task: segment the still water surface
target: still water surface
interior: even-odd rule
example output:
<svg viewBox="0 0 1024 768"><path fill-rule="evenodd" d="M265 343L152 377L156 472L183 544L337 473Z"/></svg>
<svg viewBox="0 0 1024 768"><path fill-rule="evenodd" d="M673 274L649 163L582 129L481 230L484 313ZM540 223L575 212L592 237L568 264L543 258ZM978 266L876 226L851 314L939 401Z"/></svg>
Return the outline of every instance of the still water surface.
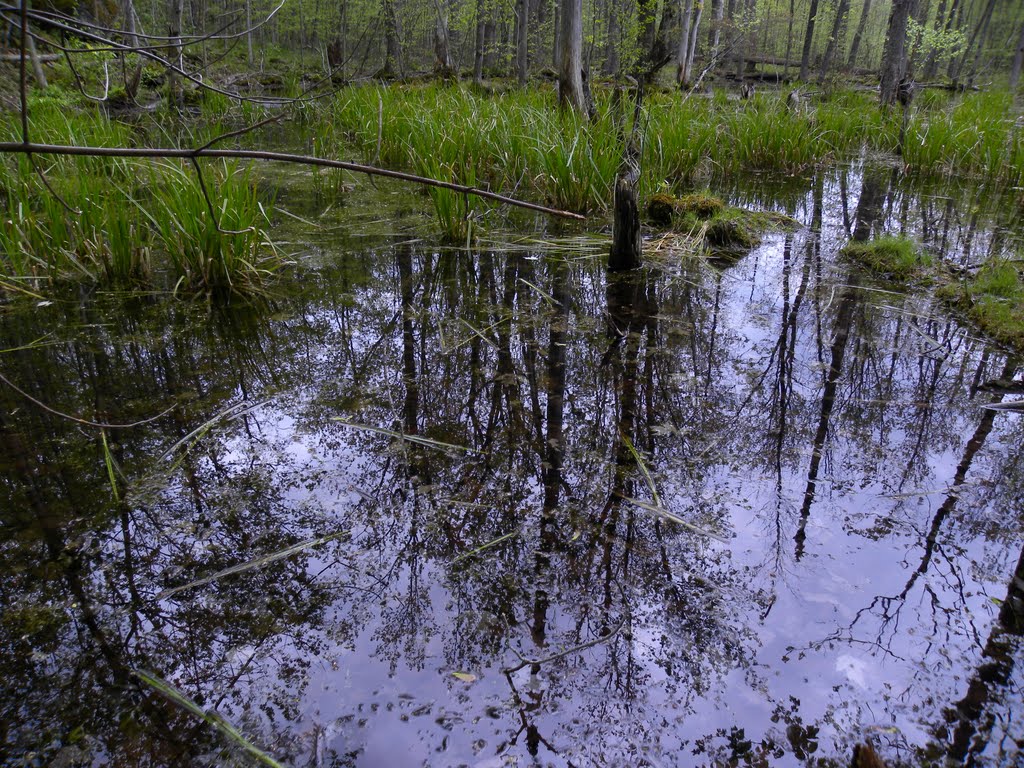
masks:
<svg viewBox="0 0 1024 768"><path fill-rule="evenodd" d="M854 743L870 739L888 758L910 764L1016 765L1022 741L1024 596L1022 414L985 407L1020 397L1019 361L959 324L923 290L908 296L859 272L836 255L855 227L913 233L951 264L966 265L1014 247L997 205L987 209L972 192L903 190L886 174L827 174L778 198L747 185L734 199L792 214L804 228L774 235L733 266L721 269L662 250L641 274L609 278L601 268L607 240L536 235L526 245L447 251L403 237L352 246L323 233L294 290L257 306L221 308L160 298L68 294L46 307L5 307L0 334L2 373L47 406L94 421L125 424L174 410L132 429L99 429L54 416L7 387L0 389L0 506L3 511L0 723L4 765L247 765L257 759L137 677L143 669L225 719L279 762L293 766L846 765Z"/></svg>

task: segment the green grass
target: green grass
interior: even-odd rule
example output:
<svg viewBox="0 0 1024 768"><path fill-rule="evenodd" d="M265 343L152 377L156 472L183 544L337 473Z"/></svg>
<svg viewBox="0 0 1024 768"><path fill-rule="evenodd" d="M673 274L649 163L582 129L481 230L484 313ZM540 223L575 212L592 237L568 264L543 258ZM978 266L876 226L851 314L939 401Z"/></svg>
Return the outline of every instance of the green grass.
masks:
<svg viewBox="0 0 1024 768"><path fill-rule="evenodd" d="M151 284L158 273L169 273L176 288L205 292L250 292L258 289L281 264L261 228L266 219L247 170L219 163L209 164L204 175L221 226L216 226L201 192L195 172L190 166L98 157L35 157L36 168L23 156L0 157L0 280L7 289L31 290L42 281L78 280L131 287ZM33 141L101 146L131 146L134 137L130 128L91 111L71 112L63 101L47 96L30 102L31 134ZM6 141L21 138L17 119L0 120L0 134Z"/></svg>
<svg viewBox="0 0 1024 768"><path fill-rule="evenodd" d="M850 242L841 250L842 254L875 273L899 282L904 282L920 276L931 263L931 257L912 240L903 236L884 235L866 242Z"/></svg>

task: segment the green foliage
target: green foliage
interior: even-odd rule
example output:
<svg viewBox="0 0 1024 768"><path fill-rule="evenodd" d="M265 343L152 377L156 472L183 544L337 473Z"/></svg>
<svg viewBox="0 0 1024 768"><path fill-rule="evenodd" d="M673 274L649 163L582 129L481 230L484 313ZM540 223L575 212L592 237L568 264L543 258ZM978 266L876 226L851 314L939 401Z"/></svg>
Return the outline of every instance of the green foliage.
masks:
<svg viewBox="0 0 1024 768"><path fill-rule="evenodd" d="M876 273L897 281L904 282L922 274L923 268L931 264L931 257L912 240L901 236L885 235L867 242L849 242L840 253Z"/></svg>

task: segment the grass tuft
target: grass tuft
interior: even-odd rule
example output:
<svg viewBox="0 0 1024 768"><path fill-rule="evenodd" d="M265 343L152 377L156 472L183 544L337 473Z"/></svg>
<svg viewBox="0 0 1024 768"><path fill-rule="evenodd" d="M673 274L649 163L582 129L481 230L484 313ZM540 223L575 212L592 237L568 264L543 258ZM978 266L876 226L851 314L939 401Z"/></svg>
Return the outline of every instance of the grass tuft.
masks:
<svg viewBox="0 0 1024 768"><path fill-rule="evenodd" d="M840 253L876 273L895 281L904 282L923 274L923 269L931 265L931 257L912 240L901 236L884 235L868 242L849 242Z"/></svg>

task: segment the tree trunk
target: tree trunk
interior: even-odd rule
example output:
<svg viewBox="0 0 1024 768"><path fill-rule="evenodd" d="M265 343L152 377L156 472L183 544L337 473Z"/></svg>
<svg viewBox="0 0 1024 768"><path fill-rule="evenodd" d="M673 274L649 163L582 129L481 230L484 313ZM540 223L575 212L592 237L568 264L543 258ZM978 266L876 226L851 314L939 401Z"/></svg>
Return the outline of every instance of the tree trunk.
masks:
<svg viewBox="0 0 1024 768"><path fill-rule="evenodd" d="M384 65L380 73L381 77L390 78L401 76L403 70L398 15L396 7L397 0L383 0L383 7L385 42L385 58Z"/></svg>
<svg viewBox="0 0 1024 768"><path fill-rule="evenodd" d="M608 5L607 36L605 60L603 71L605 75L616 76L619 70L618 41L619 33L619 13L618 0L609 0Z"/></svg>
<svg viewBox="0 0 1024 768"><path fill-rule="evenodd" d="M486 24L485 17L487 0L477 0L476 12L477 16L476 21L476 32L473 81L477 86L482 85L483 81L483 72L485 48L485 30Z"/></svg>
<svg viewBox="0 0 1024 768"><path fill-rule="evenodd" d="M795 0L790 0L786 47L785 57L783 67L783 72L784 76L788 76L791 58L794 31L795 17Z"/></svg>
<svg viewBox="0 0 1024 768"><path fill-rule="evenodd" d="M698 33L704 5L704 0L697 0L694 11L694 18L690 33L690 38L689 51L686 63L685 72L685 80L688 84L692 78L694 60L697 47Z"/></svg>
<svg viewBox="0 0 1024 768"><path fill-rule="evenodd" d="M721 30L724 17L724 4L723 0L712 0L712 20L709 27L708 52L709 65L712 65L717 58L721 39Z"/></svg>
<svg viewBox="0 0 1024 768"><path fill-rule="evenodd" d="M802 52L801 65L799 76L800 80L805 81L809 78L810 61L816 18L818 11L819 0L811 0L809 13Z"/></svg>
<svg viewBox="0 0 1024 768"><path fill-rule="evenodd" d="M978 35L977 45L972 66L967 79L968 86L973 85L974 79L977 73L988 35L991 20L996 0L991 0L986 7L984 16L979 26L980 31Z"/></svg>
<svg viewBox="0 0 1024 768"><path fill-rule="evenodd" d="M820 81L824 82L828 75L833 60L841 39L845 31L846 18L849 12L850 0L839 0L836 16L831 33L822 62L820 73Z"/></svg>
<svg viewBox="0 0 1024 768"><path fill-rule="evenodd" d="M934 71L937 65L937 49L933 47L929 52L922 67L923 76L926 80L934 77ZM935 17L933 26L936 33L940 33L944 26L943 22L946 16L947 0L941 0Z"/></svg>
<svg viewBox="0 0 1024 768"><path fill-rule="evenodd" d="M1019 82L1022 70L1024 66L1024 22L1022 22L1021 29L1010 74L1009 85L1011 90L1015 90Z"/></svg>
<svg viewBox="0 0 1024 768"><path fill-rule="evenodd" d="M640 170L630 163L625 163L616 178L614 193L613 243L610 253L608 267L610 271L620 271L638 268L642 264L641 234L636 186Z"/></svg>
<svg viewBox="0 0 1024 768"><path fill-rule="evenodd" d="M183 11L183 0L169 0L168 11L168 34L171 43L170 58L174 65L181 68L182 62L181 34ZM170 107L178 107L182 105L182 87L178 76L175 72L168 70L168 101Z"/></svg>
<svg viewBox="0 0 1024 768"><path fill-rule="evenodd" d="M446 0L434 0L436 19L434 35L435 63L435 74L443 80L452 80L455 76L455 69L450 51L450 43L447 11L443 4Z"/></svg>
<svg viewBox="0 0 1024 768"><path fill-rule="evenodd" d="M516 5L516 70L519 87L525 87L528 79L528 41L529 19L529 5L528 0L517 0Z"/></svg>
<svg viewBox="0 0 1024 768"><path fill-rule="evenodd" d="M881 66L880 91L880 104L885 108L895 103L899 85L907 73L907 38L908 22L915 5L915 0L893 0L893 6L890 15Z"/></svg>
<svg viewBox="0 0 1024 768"><path fill-rule="evenodd" d="M857 55L872 5L872 0L865 0L861 16L851 44L850 50L847 62L847 68L851 70L855 69Z"/></svg>
<svg viewBox="0 0 1024 768"><path fill-rule="evenodd" d="M560 0L559 68L559 101L562 106L568 106L581 114L587 114L587 108L582 79L582 0Z"/></svg>
<svg viewBox="0 0 1024 768"><path fill-rule="evenodd" d="M689 57L690 34L693 10L693 0L685 0L685 4L682 12L680 36L676 59L677 68L676 77L677 82L680 87L685 87L688 79L686 69L686 63Z"/></svg>

